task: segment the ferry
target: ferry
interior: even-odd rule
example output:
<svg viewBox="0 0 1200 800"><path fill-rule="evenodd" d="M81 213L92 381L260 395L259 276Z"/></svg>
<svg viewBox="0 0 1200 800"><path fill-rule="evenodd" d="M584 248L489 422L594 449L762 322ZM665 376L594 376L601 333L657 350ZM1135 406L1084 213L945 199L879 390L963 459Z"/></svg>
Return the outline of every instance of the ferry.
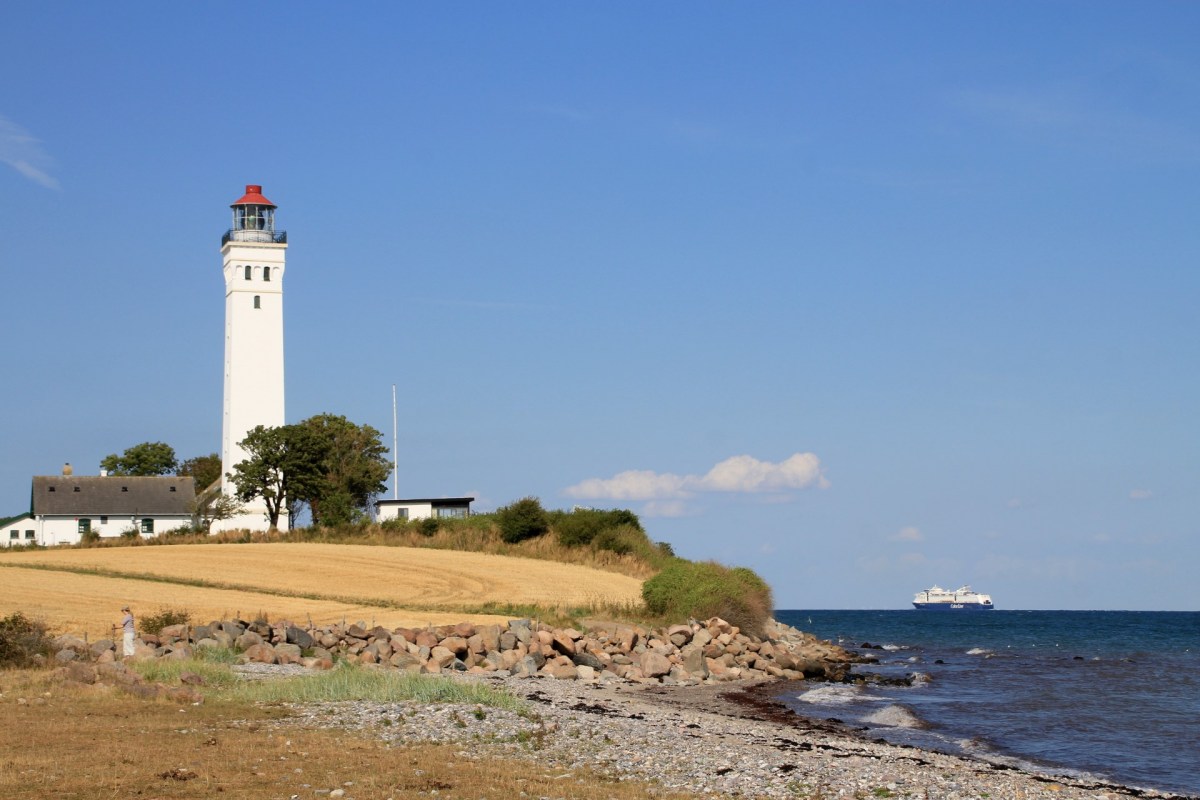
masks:
<svg viewBox="0 0 1200 800"><path fill-rule="evenodd" d="M936 585L928 589L917 593L914 598L913 604L916 609L937 610L960 610L965 611L990 610L994 607L990 595L978 593L972 590L970 586L963 586L956 590L952 591L945 590Z"/></svg>

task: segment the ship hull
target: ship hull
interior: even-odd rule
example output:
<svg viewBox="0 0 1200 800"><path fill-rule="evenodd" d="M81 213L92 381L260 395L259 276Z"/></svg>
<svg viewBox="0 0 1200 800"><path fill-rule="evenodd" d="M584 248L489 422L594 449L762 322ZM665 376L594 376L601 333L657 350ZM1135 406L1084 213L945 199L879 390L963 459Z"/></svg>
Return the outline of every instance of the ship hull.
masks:
<svg viewBox="0 0 1200 800"><path fill-rule="evenodd" d="M927 603L915 602L913 604L915 608L923 610L950 611L961 612L982 611L993 610L994 606L990 604L972 603L934 602Z"/></svg>

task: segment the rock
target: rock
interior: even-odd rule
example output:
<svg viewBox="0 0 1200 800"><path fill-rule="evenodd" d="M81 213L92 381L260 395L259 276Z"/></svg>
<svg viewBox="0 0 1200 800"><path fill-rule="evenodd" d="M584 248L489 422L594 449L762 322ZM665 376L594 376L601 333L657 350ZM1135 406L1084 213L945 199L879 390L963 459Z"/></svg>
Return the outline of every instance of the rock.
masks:
<svg viewBox="0 0 1200 800"><path fill-rule="evenodd" d="M453 630L455 635L464 639L468 639L476 634L476 628L474 624L468 622L464 622L456 625Z"/></svg>
<svg viewBox="0 0 1200 800"><path fill-rule="evenodd" d="M421 662L417 657L405 651L393 653L389 660L390 665L399 669L406 669L414 665L419 666Z"/></svg>
<svg viewBox="0 0 1200 800"><path fill-rule="evenodd" d="M96 668L89 664L81 662L73 662L68 664L65 670L65 676L67 680L83 684L94 684L97 680L97 672Z"/></svg>
<svg viewBox="0 0 1200 800"><path fill-rule="evenodd" d="M702 647L694 643L685 646L680 653L682 661L682 667L691 676L697 679L703 679L707 677L709 673L703 651Z"/></svg>
<svg viewBox="0 0 1200 800"><path fill-rule="evenodd" d="M651 650L642 654L639 665L642 675L648 678L655 678L660 677L669 673L671 669L671 662L664 656Z"/></svg>
<svg viewBox="0 0 1200 800"><path fill-rule="evenodd" d="M273 647L261 642L252 645L243 652L245 656L250 662L272 664L276 663L276 652Z"/></svg>
<svg viewBox="0 0 1200 800"><path fill-rule="evenodd" d="M296 644L280 643L273 646L276 654L276 661L280 664L288 664L299 663L303 655L300 647Z"/></svg>
<svg viewBox="0 0 1200 800"><path fill-rule="evenodd" d="M158 632L158 636L160 643L164 643L183 638L187 635L188 624L176 624L165 626Z"/></svg>
<svg viewBox="0 0 1200 800"><path fill-rule="evenodd" d="M54 654L54 658L57 662L65 664L77 659L78 655L74 649L63 649Z"/></svg>
<svg viewBox="0 0 1200 800"><path fill-rule="evenodd" d="M88 644L84 639L68 634L63 634L52 639L52 647L58 651L69 650L78 656L84 655L89 653L90 648Z"/></svg>
<svg viewBox="0 0 1200 800"><path fill-rule="evenodd" d="M205 685L205 681L203 677L193 672L185 671L180 672L179 679L182 684L196 686L201 685Z"/></svg>
<svg viewBox="0 0 1200 800"><path fill-rule="evenodd" d="M454 651L440 645L431 649L429 661L439 669L449 666L457 659Z"/></svg>
<svg viewBox="0 0 1200 800"><path fill-rule="evenodd" d="M89 654L95 659L105 652L114 650L115 645L113 641L109 639L101 639L92 643L88 650Z"/></svg>
<svg viewBox="0 0 1200 800"><path fill-rule="evenodd" d="M350 626L346 629L346 636L364 640L368 637L368 633L364 626L358 623L357 623Z"/></svg>
<svg viewBox="0 0 1200 800"><path fill-rule="evenodd" d="M600 671L604 670L606 666L604 662L595 655L587 652L578 652L571 657L572 662L577 666L586 666L593 670Z"/></svg>
<svg viewBox="0 0 1200 800"><path fill-rule="evenodd" d="M312 647L315 643L313 637L305 630L295 626L288 626L285 631L286 643L296 645L302 649L307 649Z"/></svg>
<svg viewBox="0 0 1200 800"><path fill-rule="evenodd" d="M467 639L457 636L452 636L443 639L440 643L440 646L452 652L457 657L461 657L465 655L469 652L469 645Z"/></svg>
<svg viewBox="0 0 1200 800"><path fill-rule="evenodd" d="M573 664L566 664L556 663L546 667L545 671L552 677L561 680L576 680L579 676L578 671Z"/></svg>
<svg viewBox="0 0 1200 800"><path fill-rule="evenodd" d="M421 647L427 647L432 648L438 645L440 641L437 635L431 631L427 630L422 630L417 633L415 637L415 644Z"/></svg>
<svg viewBox="0 0 1200 800"><path fill-rule="evenodd" d="M262 636L255 632L247 631L238 636L235 640L234 645L237 650L246 651L255 646L264 644Z"/></svg>
<svg viewBox="0 0 1200 800"><path fill-rule="evenodd" d="M552 632L550 644L552 648L568 656L573 656L576 652L576 648L575 641L580 638L578 632L571 629L565 629Z"/></svg>
<svg viewBox="0 0 1200 800"><path fill-rule="evenodd" d="M163 658L173 660L188 660L193 658L193 649L190 645L184 644L178 644L163 656Z"/></svg>

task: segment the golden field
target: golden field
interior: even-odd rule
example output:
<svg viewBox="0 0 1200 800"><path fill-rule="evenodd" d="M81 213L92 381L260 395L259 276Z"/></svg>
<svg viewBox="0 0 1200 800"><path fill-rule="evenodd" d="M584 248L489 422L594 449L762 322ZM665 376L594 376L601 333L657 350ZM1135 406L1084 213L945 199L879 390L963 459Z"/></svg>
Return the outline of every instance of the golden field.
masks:
<svg viewBox="0 0 1200 800"><path fill-rule="evenodd" d="M45 620L54 630L107 634L126 603L137 613L153 613L162 608L186 609L196 621L266 613L269 618L320 624L358 620L390 627L436 625L462 621L495 622L504 618L478 612L485 604L536 605L544 608L626 606L641 603L641 580L573 564L468 552L395 547L307 543L272 543L103 548L0 553L0 616L16 611Z"/></svg>

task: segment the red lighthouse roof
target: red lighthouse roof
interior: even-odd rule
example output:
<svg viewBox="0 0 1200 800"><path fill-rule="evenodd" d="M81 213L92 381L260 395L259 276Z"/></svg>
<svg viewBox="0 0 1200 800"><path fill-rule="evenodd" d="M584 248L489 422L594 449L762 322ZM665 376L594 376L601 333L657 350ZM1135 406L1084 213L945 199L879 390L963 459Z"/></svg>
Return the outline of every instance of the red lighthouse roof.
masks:
<svg viewBox="0 0 1200 800"><path fill-rule="evenodd" d="M262 189L261 185L246 185L246 194L230 206L232 208L241 205L255 205L268 206L272 208L277 207L273 203L262 195Z"/></svg>

